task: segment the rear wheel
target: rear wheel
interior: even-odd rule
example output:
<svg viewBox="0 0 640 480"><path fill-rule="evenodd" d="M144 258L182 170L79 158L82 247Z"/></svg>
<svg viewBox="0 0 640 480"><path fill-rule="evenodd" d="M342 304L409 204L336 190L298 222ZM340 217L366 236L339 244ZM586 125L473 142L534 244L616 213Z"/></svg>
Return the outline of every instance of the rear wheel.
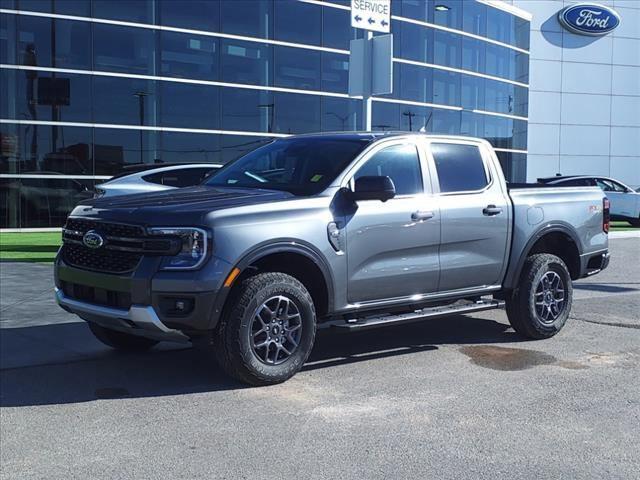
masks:
<svg viewBox="0 0 640 480"><path fill-rule="evenodd" d="M532 339L542 339L551 337L562 329L568 318L572 303L572 286L570 274L565 264L559 257L549 254L536 254L530 256L526 261L521 275L519 287L512 297L507 300L506 309L508 318L512 326L517 333Z"/></svg>
<svg viewBox="0 0 640 480"><path fill-rule="evenodd" d="M266 385L279 383L288 379L300 370L310 353L314 343L316 327L315 309L312 298L303 284L293 277L282 273L262 273L246 279L237 288L230 307L224 314L214 338L215 353L219 363L229 375L243 382L253 385Z"/></svg>
<svg viewBox="0 0 640 480"><path fill-rule="evenodd" d="M128 334L103 327L92 322L87 322L91 331L97 339L106 345L115 349L126 351L146 351L160 342L135 335Z"/></svg>

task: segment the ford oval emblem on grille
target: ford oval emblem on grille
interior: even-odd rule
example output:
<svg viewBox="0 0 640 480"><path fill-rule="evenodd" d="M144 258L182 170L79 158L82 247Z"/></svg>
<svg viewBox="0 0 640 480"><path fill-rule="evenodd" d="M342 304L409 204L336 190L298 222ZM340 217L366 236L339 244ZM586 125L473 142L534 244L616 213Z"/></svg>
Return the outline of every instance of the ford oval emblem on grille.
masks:
<svg viewBox="0 0 640 480"><path fill-rule="evenodd" d="M84 234L83 239L83 244L87 247L93 249L98 249L104 245L104 239L99 233L94 230L89 230Z"/></svg>

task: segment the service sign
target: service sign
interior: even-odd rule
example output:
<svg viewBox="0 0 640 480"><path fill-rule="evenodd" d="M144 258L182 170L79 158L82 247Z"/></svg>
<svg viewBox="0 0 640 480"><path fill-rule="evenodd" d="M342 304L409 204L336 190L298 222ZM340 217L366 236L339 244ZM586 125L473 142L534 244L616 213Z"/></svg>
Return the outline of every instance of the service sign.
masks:
<svg viewBox="0 0 640 480"><path fill-rule="evenodd" d="M620 23L620 17L614 10L608 7L596 4L581 3L568 6L560 11L558 15L558 19L563 26L571 32L584 35L597 36L604 35L615 29Z"/></svg>
<svg viewBox="0 0 640 480"><path fill-rule="evenodd" d="M386 33L390 32L391 11L390 0L351 0L351 27Z"/></svg>

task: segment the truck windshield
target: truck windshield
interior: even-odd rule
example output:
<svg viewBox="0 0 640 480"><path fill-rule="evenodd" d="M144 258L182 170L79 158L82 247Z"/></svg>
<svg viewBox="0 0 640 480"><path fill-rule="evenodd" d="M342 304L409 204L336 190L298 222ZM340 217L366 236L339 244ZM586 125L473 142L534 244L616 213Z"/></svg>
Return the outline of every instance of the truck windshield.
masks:
<svg viewBox="0 0 640 480"><path fill-rule="evenodd" d="M287 191L295 195L308 196L317 194L324 190L370 142L372 138L304 137L277 140L264 146L260 147L225 166L203 183L210 186L242 187L281 190Z"/></svg>

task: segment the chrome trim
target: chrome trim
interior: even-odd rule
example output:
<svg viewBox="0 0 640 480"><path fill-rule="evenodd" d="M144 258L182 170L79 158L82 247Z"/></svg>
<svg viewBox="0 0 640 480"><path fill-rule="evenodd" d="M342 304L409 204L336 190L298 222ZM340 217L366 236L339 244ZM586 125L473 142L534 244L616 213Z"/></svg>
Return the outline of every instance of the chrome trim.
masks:
<svg viewBox="0 0 640 480"><path fill-rule="evenodd" d="M149 338L184 342L188 342L189 338L180 331L169 328L161 322L152 306L132 305L128 310L87 303L67 297L64 292L56 287L55 292L57 304L84 318L83 315L96 318L89 320L117 330Z"/></svg>

